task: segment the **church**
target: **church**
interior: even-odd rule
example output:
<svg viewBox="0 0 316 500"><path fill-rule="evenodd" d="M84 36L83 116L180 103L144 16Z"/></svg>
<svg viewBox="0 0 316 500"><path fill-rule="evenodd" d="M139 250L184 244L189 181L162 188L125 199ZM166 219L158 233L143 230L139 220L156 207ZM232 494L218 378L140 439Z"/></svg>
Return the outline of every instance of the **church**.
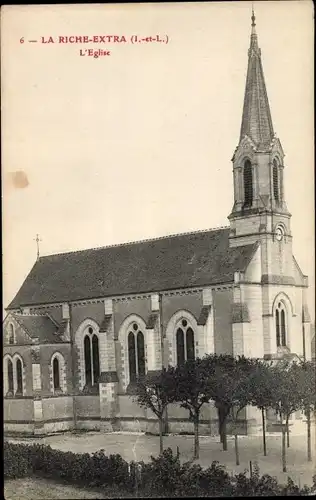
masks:
<svg viewBox="0 0 316 500"><path fill-rule="evenodd" d="M308 282L292 252L291 216L286 203L284 188L285 166L282 144L274 132L253 13L252 20L247 74L239 141L233 155L233 203L227 226L218 228L105 247L40 257L35 263L17 294L7 308L3 328L4 412L4 431L9 432L42 435L69 430L131 431L158 432L158 421L150 411L139 407L133 398L137 377L209 353L242 355L264 359L311 358L310 321L306 298ZM186 410L175 405L168 407L167 432L193 432ZM203 406L200 434L217 434L217 414L211 403ZM250 406L240 418L240 432L247 434L254 432L260 424L260 413ZM273 425L273 415L267 423Z"/></svg>

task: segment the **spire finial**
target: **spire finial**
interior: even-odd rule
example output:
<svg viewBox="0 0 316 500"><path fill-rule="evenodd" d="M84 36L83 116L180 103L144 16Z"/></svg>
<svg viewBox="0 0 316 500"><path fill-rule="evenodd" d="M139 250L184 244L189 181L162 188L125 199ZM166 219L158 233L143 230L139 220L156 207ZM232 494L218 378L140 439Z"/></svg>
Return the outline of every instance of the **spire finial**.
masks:
<svg viewBox="0 0 316 500"><path fill-rule="evenodd" d="M255 27L256 26L255 19L254 6L252 1L252 17L251 15L252 23L252 27Z"/></svg>
<svg viewBox="0 0 316 500"><path fill-rule="evenodd" d="M251 18L252 22L251 24L252 30L252 35L255 35L256 33L256 28L255 30L256 25L255 20L256 19L255 16L253 2L252 4L252 14Z"/></svg>
<svg viewBox="0 0 316 500"><path fill-rule="evenodd" d="M39 259L40 255L40 249L39 244L42 240L40 239L38 233L36 236L35 242L36 240L37 250L37 260Z"/></svg>

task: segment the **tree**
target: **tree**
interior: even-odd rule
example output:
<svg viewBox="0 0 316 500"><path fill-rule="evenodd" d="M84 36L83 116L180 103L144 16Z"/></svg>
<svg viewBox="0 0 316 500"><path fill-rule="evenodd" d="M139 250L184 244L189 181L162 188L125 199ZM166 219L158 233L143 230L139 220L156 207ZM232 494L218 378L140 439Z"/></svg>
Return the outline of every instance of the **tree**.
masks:
<svg viewBox="0 0 316 500"><path fill-rule="evenodd" d="M174 369L175 368L169 367L167 371L164 367L161 372L154 374L147 374L145 377L138 380L136 388L136 396L135 398L138 404L142 407L148 408L157 416L159 424L160 448L160 454L163 454L163 423L166 409L169 404L175 401L175 392Z"/></svg>
<svg viewBox="0 0 316 500"><path fill-rule="evenodd" d="M308 461L312 461L311 444L311 413L316 410L316 367L314 363L310 361L305 361L300 363L298 367L298 386L301 396L302 404L302 408L306 416L307 426L307 455Z"/></svg>
<svg viewBox="0 0 316 500"><path fill-rule="evenodd" d="M255 375L257 367L257 360L249 358L240 355L235 361L234 369L230 373L231 380L230 381L230 390L227 394L231 402L231 414L233 421L233 426L235 446L236 465L240 464L239 458L238 439L238 423L237 423L240 412L248 405L252 402L252 396L255 380L254 374Z"/></svg>
<svg viewBox="0 0 316 500"><path fill-rule="evenodd" d="M209 380L209 388L208 392L219 411L220 425L221 438L224 450L227 449L226 426L226 421L229 413L232 419L235 445L236 463L239 466L238 433L238 420L240 413L252 401L252 386L253 388L252 378L256 365L256 360L240 356L236 358L226 355L210 355L205 357L205 362L208 366Z"/></svg>
<svg viewBox="0 0 316 500"><path fill-rule="evenodd" d="M198 358L194 360L188 360L176 368L174 373L175 379L176 400L181 406L189 411L190 420L194 423L194 459L199 458L199 423L201 407L205 403L209 402L210 398L208 391L208 383L209 373L206 365L204 361Z"/></svg>
<svg viewBox="0 0 316 500"><path fill-rule="evenodd" d="M286 432L288 432L289 419L292 413L293 413L302 407L302 396L300 388L300 370L299 365L295 362L292 363L283 361L271 368L272 372L272 377L274 378L273 399L271 402L271 406L281 418L282 440L282 466L283 472L286 472L286 449L285 442Z"/></svg>
<svg viewBox="0 0 316 500"><path fill-rule="evenodd" d="M223 445L223 450L227 451L227 434L226 429L227 419L231 409L230 397L226 397L230 392L230 382L231 378L227 375L233 370L235 365L235 360L233 356L229 355L221 355L211 354L205 356L202 362L206 365L206 369L209 375L208 380L208 391L211 398L214 402L218 412L219 429L220 439Z"/></svg>
<svg viewBox="0 0 316 500"><path fill-rule="evenodd" d="M263 444L264 456L268 455L267 454L266 441L266 432L265 411L272 406L271 405L273 398L273 389L275 381L273 377L273 373L271 369L270 370L271 365L261 361L257 359L254 369L252 379L252 404L261 410L262 419L263 437Z"/></svg>

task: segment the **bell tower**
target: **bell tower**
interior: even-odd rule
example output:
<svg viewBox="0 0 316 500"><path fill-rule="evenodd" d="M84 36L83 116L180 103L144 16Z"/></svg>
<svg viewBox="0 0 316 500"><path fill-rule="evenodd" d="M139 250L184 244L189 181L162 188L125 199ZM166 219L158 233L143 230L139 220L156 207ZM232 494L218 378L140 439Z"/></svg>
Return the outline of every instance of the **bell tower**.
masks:
<svg viewBox="0 0 316 500"><path fill-rule="evenodd" d="M274 132L264 76L260 50L256 30L255 15L252 11L250 46L248 53L248 65L239 143L232 157L234 182L234 204L229 218L231 231L230 236L230 246L244 245L258 240L263 241L280 242L285 239L289 244L291 240L290 219L291 215L286 207L284 188L284 153L280 141Z"/></svg>

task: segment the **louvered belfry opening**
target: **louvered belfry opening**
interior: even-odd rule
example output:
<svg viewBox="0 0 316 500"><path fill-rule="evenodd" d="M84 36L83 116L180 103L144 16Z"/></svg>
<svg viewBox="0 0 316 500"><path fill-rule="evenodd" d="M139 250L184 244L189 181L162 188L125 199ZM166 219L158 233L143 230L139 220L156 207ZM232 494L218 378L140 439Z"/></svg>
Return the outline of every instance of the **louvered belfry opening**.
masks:
<svg viewBox="0 0 316 500"><path fill-rule="evenodd" d="M247 207L251 207L253 203L253 183L252 166L250 161L246 159L244 166L243 176L244 178L244 206Z"/></svg>
<svg viewBox="0 0 316 500"><path fill-rule="evenodd" d="M274 198L276 202L279 202L279 182L278 165L276 161L277 160L274 160L273 165L273 190Z"/></svg>

